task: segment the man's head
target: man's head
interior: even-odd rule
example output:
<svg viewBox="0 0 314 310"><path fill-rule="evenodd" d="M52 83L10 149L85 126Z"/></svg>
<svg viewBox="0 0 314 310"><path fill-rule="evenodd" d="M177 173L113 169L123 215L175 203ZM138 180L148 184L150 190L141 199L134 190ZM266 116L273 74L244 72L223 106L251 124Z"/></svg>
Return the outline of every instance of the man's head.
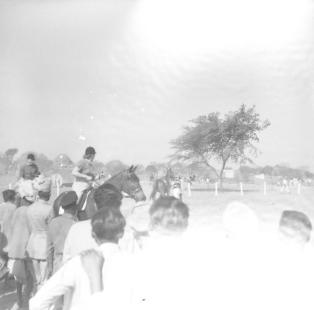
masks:
<svg viewBox="0 0 314 310"><path fill-rule="evenodd" d="M103 208L95 213L91 220L92 230L92 235L98 244L101 244L107 242L118 243L119 239L123 236L126 223L125 219L119 209L107 208Z"/></svg>
<svg viewBox="0 0 314 310"><path fill-rule="evenodd" d="M183 232L188 227L189 210L186 204L179 200L173 197L161 197L155 201L150 208L149 212L150 218L150 222L152 230L161 231L168 233Z"/></svg>
<svg viewBox="0 0 314 310"><path fill-rule="evenodd" d="M282 212L281 218L279 224L279 230L282 235L288 240L293 241L300 244L304 244L310 241L312 226L310 219L303 213L298 211L290 210L286 210Z"/></svg>
<svg viewBox="0 0 314 310"><path fill-rule="evenodd" d="M234 201L229 203L223 214L223 226L228 236L232 238L241 239L254 239L258 232L259 226L259 221L254 211L250 207L243 203L238 201Z"/></svg>
<svg viewBox="0 0 314 310"><path fill-rule="evenodd" d="M31 153L30 152L27 156L27 163L30 164L34 162L35 160L35 155Z"/></svg>
<svg viewBox="0 0 314 310"><path fill-rule="evenodd" d="M72 212L70 213L76 212L77 208L77 203L78 197L75 191L68 191L63 193L61 198L60 201L60 205L65 211L66 212Z"/></svg>
<svg viewBox="0 0 314 310"><path fill-rule="evenodd" d="M47 178L44 178L39 181L38 182L37 186L38 192L38 196L41 200L48 201L49 201L51 194L51 180Z"/></svg>
<svg viewBox="0 0 314 310"><path fill-rule="evenodd" d="M90 147L87 147L84 154L84 158L88 159L92 161L94 160L96 153L95 149L93 147L89 146Z"/></svg>
<svg viewBox="0 0 314 310"><path fill-rule="evenodd" d="M94 193L94 199L98 210L104 208L114 208L119 209L121 205L123 196L122 195L113 184L106 183L96 189Z"/></svg>
<svg viewBox="0 0 314 310"><path fill-rule="evenodd" d="M2 192L4 202L10 202L15 203L16 196L16 192L13 190L7 189Z"/></svg>

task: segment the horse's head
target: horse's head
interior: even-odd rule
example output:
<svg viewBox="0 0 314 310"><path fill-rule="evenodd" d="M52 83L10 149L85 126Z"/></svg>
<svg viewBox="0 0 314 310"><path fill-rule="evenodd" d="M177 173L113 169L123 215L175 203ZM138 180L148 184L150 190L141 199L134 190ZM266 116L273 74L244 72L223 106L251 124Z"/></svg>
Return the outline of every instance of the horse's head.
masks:
<svg viewBox="0 0 314 310"><path fill-rule="evenodd" d="M132 165L131 167L125 170L121 173L121 190L127 194L133 199L137 202L146 200L146 197L143 191L138 177L135 173L137 167Z"/></svg>

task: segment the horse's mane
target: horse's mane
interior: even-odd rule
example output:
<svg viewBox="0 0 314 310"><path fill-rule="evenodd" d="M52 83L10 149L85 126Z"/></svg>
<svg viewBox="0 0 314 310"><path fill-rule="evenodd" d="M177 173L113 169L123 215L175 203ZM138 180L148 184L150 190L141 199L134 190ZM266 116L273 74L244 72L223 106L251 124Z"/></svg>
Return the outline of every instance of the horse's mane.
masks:
<svg viewBox="0 0 314 310"><path fill-rule="evenodd" d="M99 189L104 190L110 190L108 191L112 190L110 191L120 192L113 184L105 182L106 183L104 183L98 187Z"/></svg>
<svg viewBox="0 0 314 310"><path fill-rule="evenodd" d="M118 196L121 200L123 199L123 195L122 194L113 184L105 182L105 183L100 186L95 190L95 194L97 195L97 192L101 191L104 195L104 193L109 194L114 194Z"/></svg>

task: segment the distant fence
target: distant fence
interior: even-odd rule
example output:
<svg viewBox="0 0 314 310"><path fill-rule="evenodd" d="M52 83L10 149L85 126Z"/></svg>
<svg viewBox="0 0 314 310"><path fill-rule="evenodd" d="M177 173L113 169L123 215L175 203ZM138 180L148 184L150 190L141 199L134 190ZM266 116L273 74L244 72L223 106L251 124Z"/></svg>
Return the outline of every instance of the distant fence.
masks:
<svg viewBox="0 0 314 310"><path fill-rule="evenodd" d="M269 183L265 182L252 183L238 182L225 182L221 188L218 183L200 183L196 182L192 184L191 189L186 182L183 189L189 196L197 193L198 192L211 192L215 195L217 195L229 192L237 192L241 195L244 195L248 193L260 193L266 195L269 193L274 192L291 193L300 194L302 193L302 189L309 186L302 185L300 182L291 186L286 186Z"/></svg>

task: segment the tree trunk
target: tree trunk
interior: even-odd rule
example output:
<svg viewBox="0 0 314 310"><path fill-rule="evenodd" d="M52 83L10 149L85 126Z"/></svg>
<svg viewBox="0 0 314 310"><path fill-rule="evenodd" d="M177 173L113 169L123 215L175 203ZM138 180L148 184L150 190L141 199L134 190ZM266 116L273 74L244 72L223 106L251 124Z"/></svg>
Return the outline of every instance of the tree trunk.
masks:
<svg viewBox="0 0 314 310"><path fill-rule="evenodd" d="M222 190L223 188L223 174L227 161L226 159L225 161L223 161L221 169L219 175L219 186Z"/></svg>

